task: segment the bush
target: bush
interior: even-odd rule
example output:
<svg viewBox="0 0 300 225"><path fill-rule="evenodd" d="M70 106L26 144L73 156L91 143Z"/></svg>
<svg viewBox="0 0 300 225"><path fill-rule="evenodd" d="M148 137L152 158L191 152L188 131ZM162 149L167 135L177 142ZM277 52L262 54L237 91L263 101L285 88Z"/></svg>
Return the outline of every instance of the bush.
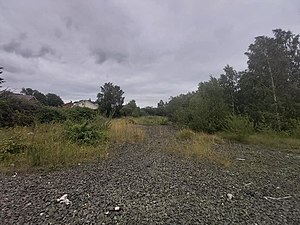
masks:
<svg viewBox="0 0 300 225"><path fill-rule="evenodd" d="M241 141L245 140L246 137L254 133L254 125L252 121L247 117L236 115L231 115L227 120L226 132L232 134L231 139L238 140L236 141Z"/></svg>
<svg viewBox="0 0 300 225"><path fill-rule="evenodd" d="M75 108L65 109L60 109L64 114L67 119L71 121L76 122L80 121L81 122L87 120L93 120L97 115L97 111L87 108L77 107L73 107Z"/></svg>
<svg viewBox="0 0 300 225"><path fill-rule="evenodd" d="M291 128L290 133L291 136L295 138L299 138L300 140L300 122L299 120L295 120L294 122L293 120L293 128Z"/></svg>
<svg viewBox="0 0 300 225"><path fill-rule="evenodd" d="M106 131L106 125L104 124L103 123L100 127L98 123L97 126L92 125L87 122L86 122L82 124L76 124L69 122L68 123L66 127L66 134L68 139L74 142L76 142L82 144L95 144L99 141L101 140L102 141L106 139L107 138Z"/></svg>
<svg viewBox="0 0 300 225"><path fill-rule="evenodd" d="M27 149L27 147L20 138L16 137L9 137L11 138L6 138L1 140L0 143L0 159L1 161L7 157L8 156L14 154L18 154L22 152Z"/></svg>

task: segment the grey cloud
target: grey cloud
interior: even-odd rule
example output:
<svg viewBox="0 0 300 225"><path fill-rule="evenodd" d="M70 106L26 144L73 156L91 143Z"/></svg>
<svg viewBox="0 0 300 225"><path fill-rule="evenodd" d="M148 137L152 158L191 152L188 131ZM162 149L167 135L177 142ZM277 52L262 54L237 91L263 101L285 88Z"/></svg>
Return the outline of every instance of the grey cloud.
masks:
<svg viewBox="0 0 300 225"><path fill-rule="evenodd" d="M54 55L55 53L55 51L51 48L48 46L41 46L39 50L35 52L29 48L23 47L21 42L14 40L12 40L6 44L2 45L2 48L5 52L10 53L14 53L23 57L26 58L45 57L43 56L50 55Z"/></svg>
<svg viewBox="0 0 300 225"><path fill-rule="evenodd" d="M113 52L107 52L100 50L94 50L92 53L92 55L94 55L96 59L97 60L95 60L97 64L101 64L109 60L110 60L114 61L118 63L122 63L126 61L127 57L125 54Z"/></svg>

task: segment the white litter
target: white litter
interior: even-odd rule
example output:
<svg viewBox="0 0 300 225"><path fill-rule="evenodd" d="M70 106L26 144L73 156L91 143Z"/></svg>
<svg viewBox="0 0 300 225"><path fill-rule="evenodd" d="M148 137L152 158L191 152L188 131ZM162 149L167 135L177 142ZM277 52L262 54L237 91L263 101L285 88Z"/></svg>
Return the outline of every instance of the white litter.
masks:
<svg viewBox="0 0 300 225"><path fill-rule="evenodd" d="M245 161L245 159L243 158L235 158L240 161Z"/></svg>
<svg viewBox="0 0 300 225"><path fill-rule="evenodd" d="M291 198L292 196L278 197L279 198L273 197L267 196L269 197L265 196L264 195L264 199L269 200L282 200Z"/></svg>
<svg viewBox="0 0 300 225"><path fill-rule="evenodd" d="M232 194L228 193L227 196L228 200L232 200L233 196Z"/></svg>
<svg viewBox="0 0 300 225"><path fill-rule="evenodd" d="M60 203L63 203L67 205L68 205L72 202L67 198L67 194L64 194L63 196L56 200Z"/></svg>
<svg viewBox="0 0 300 225"><path fill-rule="evenodd" d="M115 211L119 211L120 209L119 205L118 207L117 205L114 209Z"/></svg>
<svg viewBox="0 0 300 225"><path fill-rule="evenodd" d="M12 177L14 177L12 178L17 177L17 173L16 171Z"/></svg>

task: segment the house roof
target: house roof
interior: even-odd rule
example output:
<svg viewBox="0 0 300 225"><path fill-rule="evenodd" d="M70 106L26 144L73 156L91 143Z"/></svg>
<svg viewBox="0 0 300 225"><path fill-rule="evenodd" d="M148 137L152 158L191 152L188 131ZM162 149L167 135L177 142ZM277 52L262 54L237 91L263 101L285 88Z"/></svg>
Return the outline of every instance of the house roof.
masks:
<svg viewBox="0 0 300 225"><path fill-rule="evenodd" d="M22 100L31 101L37 101L37 100L34 96L30 95L26 95L14 93L10 93L9 96L12 97Z"/></svg>

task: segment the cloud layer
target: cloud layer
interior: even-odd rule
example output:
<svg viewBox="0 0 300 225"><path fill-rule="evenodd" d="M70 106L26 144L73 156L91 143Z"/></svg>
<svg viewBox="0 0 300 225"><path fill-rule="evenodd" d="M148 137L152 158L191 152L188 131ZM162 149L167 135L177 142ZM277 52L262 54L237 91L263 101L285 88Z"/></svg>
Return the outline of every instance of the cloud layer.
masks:
<svg viewBox="0 0 300 225"><path fill-rule="evenodd" d="M59 94L64 100L95 99L101 85L107 82L112 82L120 86L125 92L126 101L135 99L140 106L155 105L160 99L167 100L171 96L195 90L199 82L209 79L209 75L218 75L227 63L239 70L247 68L244 53L257 35L271 35L272 29L279 28L290 30L295 33L300 33L300 4L299 0L233 1L221 0L211 1L189 0L185 1L177 0L91 0L87 1L79 0L65 1L59 0L29 0L25 1L13 0L0 0L0 63L5 69L3 76L7 82L4 84L17 91L24 87L31 87L45 93L51 92Z"/></svg>

